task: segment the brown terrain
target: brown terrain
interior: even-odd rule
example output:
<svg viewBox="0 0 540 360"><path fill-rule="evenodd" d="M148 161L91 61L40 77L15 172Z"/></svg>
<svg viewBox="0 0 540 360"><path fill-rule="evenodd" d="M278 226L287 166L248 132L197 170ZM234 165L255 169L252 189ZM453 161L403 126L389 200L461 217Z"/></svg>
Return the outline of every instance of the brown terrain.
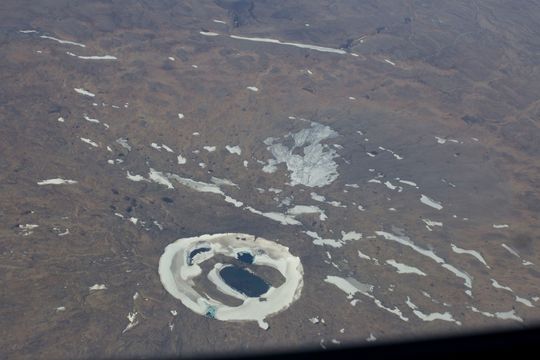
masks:
<svg viewBox="0 0 540 360"><path fill-rule="evenodd" d="M344 346L374 340L412 339L433 334L452 334L496 328L520 328L540 321L540 4L536 2L480 1L252 1L2 0L0 10L0 359L85 358L214 354ZM269 330L263 330L254 322L226 322L195 314L163 289L157 269L164 246L180 238L226 232L254 234L284 245L303 262L304 284L301 297L286 310L268 318ZM292 185L290 169L280 162L272 174L262 170L273 156L264 141L271 136L291 148L290 136L311 126L302 118L330 127L339 135L322 140L325 151L335 151L338 177L323 186ZM236 207L222 196L171 180L172 188L151 177L151 169L210 184L213 177L230 180L238 186L218 185L226 195L244 204ZM328 219L310 213L294 217L302 225L285 225L245 208L285 214L294 205L319 206ZM372 294L349 294L326 280L329 275L373 285ZM239 39L228 36L263 38L343 50L343 54L281 44ZM340 247L316 244L306 232L337 241L352 230L363 235L360 239L343 241ZM399 273L389 259L420 270L425 274ZM71 184L37 185L43 180L60 178L77 181ZM472 279L471 287L447 267L448 263ZM423 194L441 204L440 211L419 201ZM390 239L383 234L409 238L413 247ZM231 153L225 146L240 146L241 154ZM313 200L312 192L325 197L327 202ZM480 259L455 248L481 253ZM109 55L114 59L83 58ZM126 139L130 150L116 140ZM73 89L83 89L94 96L85 95Z"/></svg>

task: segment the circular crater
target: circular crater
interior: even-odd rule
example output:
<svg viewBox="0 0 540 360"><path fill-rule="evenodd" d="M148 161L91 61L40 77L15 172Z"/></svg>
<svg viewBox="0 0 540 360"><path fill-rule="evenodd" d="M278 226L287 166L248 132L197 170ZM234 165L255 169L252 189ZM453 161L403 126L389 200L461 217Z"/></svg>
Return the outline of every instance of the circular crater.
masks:
<svg viewBox="0 0 540 360"><path fill-rule="evenodd" d="M226 233L179 239L166 247L159 261L159 273L162 284L171 295L178 299L187 307L196 313L224 321L257 321L261 328L268 329L268 324L264 318L286 309L300 297L303 281L303 268L299 258L291 254L288 248L275 242L251 235L238 233Z"/></svg>

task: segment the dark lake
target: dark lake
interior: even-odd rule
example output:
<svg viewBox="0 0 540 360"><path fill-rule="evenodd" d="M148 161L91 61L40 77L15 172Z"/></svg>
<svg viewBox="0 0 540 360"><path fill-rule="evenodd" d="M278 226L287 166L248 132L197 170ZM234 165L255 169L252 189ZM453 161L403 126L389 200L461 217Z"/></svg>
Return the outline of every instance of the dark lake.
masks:
<svg viewBox="0 0 540 360"><path fill-rule="evenodd" d="M234 266L229 266L224 268L220 271L220 275L227 284L234 289L244 294L249 297L257 297L262 295L268 291L269 285L262 279L256 275L241 268Z"/></svg>
<svg viewBox="0 0 540 360"><path fill-rule="evenodd" d="M247 252L239 252L237 255L238 260L239 260L245 263L252 264L254 259L253 255Z"/></svg>
<svg viewBox="0 0 540 360"><path fill-rule="evenodd" d="M200 247L202 248L198 248L190 252L192 253L189 254L188 263L190 265L192 265L192 261L195 256L200 253L205 252L210 250L210 248L208 247Z"/></svg>

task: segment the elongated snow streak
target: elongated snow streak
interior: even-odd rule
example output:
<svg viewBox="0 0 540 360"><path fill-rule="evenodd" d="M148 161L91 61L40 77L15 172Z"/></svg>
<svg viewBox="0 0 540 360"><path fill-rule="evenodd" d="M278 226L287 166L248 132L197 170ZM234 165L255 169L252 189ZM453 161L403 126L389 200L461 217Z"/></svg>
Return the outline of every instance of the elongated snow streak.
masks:
<svg viewBox="0 0 540 360"><path fill-rule="evenodd" d="M250 37L246 37L234 35L229 36L234 39L252 41L257 42L270 43L275 44L292 46L300 48L308 49L322 52L326 52L339 54L343 55L348 53L346 51L339 49L332 48L313 45L304 44L302 43L286 42L275 39L267 38Z"/></svg>
<svg viewBox="0 0 540 360"><path fill-rule="evenodd" d="M470 255L474 257L483 264L489 269L490 268L483 257L480 253L474 250L467 250L459 247L453 244L451 244L452 249L455 253L460 254L465 254Z"/></svg>
<svg viewBox="0 0 540 360"><path fill-rule="evenodd" d="M513 293L513 291L510 287L504 286L498 283L495 279L491 279L492 285L495 288L505 290Z"/></svg>
<svg viewBox="0 0 540 360"><path fill-rule="evenodd" d="M383 305L381 301L375 297L372 293L374 287L368 284L364 284L351 277L345 279L337 276L327 276L324 281L334 285L347 294L347 299L352 299L355 294L359 293L373 300L376 306L393 314L397 316L404 321L408 321L409 319L403 315L400 309L396 307L392 309L387 307Z"/></svg>
<svg viewBox="0 0 540 360"><path fill-rule="evenodd" d="M101 290L106 290L107 288L107 286L103 284L96 284L90 287L89 288L90 291Z"/></svg>
<svg viewBox="0 0 540 360"><path fill-rule="evenodd" d="M215 177L211 177L211 182L219 186L229 186L239 188L239 186L235 183L230 180L226 179L219 178Z"/></svg>
<svg viewBox="0 0 540 360"><path fill-rule="evenodd" d="M72 56L72 57L76 57L80 59L91 60L117 60L117 58L116 57L111 55L95 56L84 56L75 54L71 52L66 52L66 54Z"/></svg>
<svg viewBox="0 0 540 360"><path fill-rule="evenodd" d="M415 244L411 241L409 237L403 236L398 236L391 233L386 232L382 231L376 231L375 233L380 236L381 236L387 240L393 241L409 247L420 254L424 256L428 257L433 260L447 270L453 273L458 277L463 279L466 287L470 289L472 288L472 277L463 271L458 269L452 265L448 264L445 260L437 255L431 250L425 249Z"/></svg>
<svg viewBox="0 0 540 360"><path fill-rule="evenodd" d="M214 32L200 31L200 34L206 36L218 36L219 34Z"/></svg>
<svg viewBox="0 0 540 360"><path fill-rule="evenodd" d="M518 252L509 246L503 243L504 244L501 244L502 247L510 253L515 256L519 258L520 258L520 256Z"/></svg>
<svg viewBox="0 0 540 360"><path fill-rule="evenodd" d="M406 304L412 309L414 314L419 318L424 321L431 322L429 321L440 320L457 323L456 324L461 326L461 322L457 321L453 318L452 314L448 312L442 313L435 312L435 313L424 314L423 312L419 311L417 306L411 301L409 297L407 297Z"/></svg>
<svg viewBox="0 0 540 360"><path fill-rule="evenodd" d="M90 118L87 114L83 114L84 119L89 122L96 123L100 123L100 121L98 119Z"/></svg>
<svg viewBox="0 0 540 360"><path fill-rule="evenodd" d="M232 198L223 192L218 185L211 183L206 183L204 182L182 177L176 174L159 172L151 168L149 174L149 179L152 181L165 186L170 189L174 189L174 184L170 181L173 180L186 187L198 192L218 194L222 196L226 202L230 203L237 207L243 206L243 203ZM303 224L292 216L278 212L265 212L255 209L250 206L247 206L243 209L258 215L266 217L283 225L301 225Z"/></svg>
<svg viewBox="0 0 540 360"><path fill-rule="evenodd" d="M82 88L74 88L74 91L82 95L88 96L91 97L95 97L95 94L88 91Z"/></svg>
<svg viewBox="0 0 540 360"><path fill-rule="evenodd" d="M514 309L504 312L499 312L491 313L484 311L482 311L471 305L470 309L474 312L482 314L484 316L491 318L495 318L503 320L514 320L519 322L523 322L523 320L521 317L517 316Z"/></svg>
<svg viewBox="0 0 540 360"><path fill-rule="evenodd" d="M64 40L59 39L54 37L43 35L41 35L40 38L52 40L62 44L72 45L81 47L85 48L87 46L85 45L80 43Z"/></svg>
<svg viewBox="0 0 540 360"><path fill-rule="evenodd" d="M360 240L363 236L362 234L354 231L347 232L341 231L342 238L338 240L334 239L327 239L321 238L317 232L311 231L302 231L307 235L314 239L313 242L314 245L323 246L330 246L335 248L339 248L343 246L347 241L351 241Z"/></svg>
<svg viewBox="0 0 540 360"><path fill-rule="evenodd" d="M55 179L51 179L43 180L36 183L41 186L44 185L54 185L71 184L75 184L78 182L74 180L73 180L57 178L53 178Z"/></svg>
<svg viewBox="0 0 540 360"><path fill-rule="evenodd" d="M291 216L282 213L276 212L265 212L255 209L250 206L243 208L255 214L271 219L271 220L276 221L282 224L283 225L302 225L302 223L294 218L295 217Z"/></svg>
<svg viewBox="0 0 540 360"><path fill-rule="evenodd" d="M272 241L246 234L232 233L226 233L179 239L166 247L159 261L159 276L164 287L172 296L178 299L193 312L223 321L256 321L262 329L268 329L269 324L264 320L269 316L285 310L300 297L303 284L303 268L299 258L292 255L286 247ZM253 297L235 296L243 302L237 306L228 306L204 293L195 290L195 281L202 273L201 263L217 255L236 258L240 250L253 254L253 264L272 267L279 271L285 279L284 283L278 287L271 286L265 294L261 295L266 301L261 301L259 297ZM211 277L213 282L218 284L218 290L224 293L231 293L232 289L228 286L223 286L222 281L217 281L215 272ZM207 250L194 256L190 255L195 251L203 248Z"/></svg>
<svg viewBox="0 0 540 360"><path fill-rule="evenodd" d="M80 137L81 141L82 141L94 147L98 147L99 145L91 140L87 138Z"/></svg>

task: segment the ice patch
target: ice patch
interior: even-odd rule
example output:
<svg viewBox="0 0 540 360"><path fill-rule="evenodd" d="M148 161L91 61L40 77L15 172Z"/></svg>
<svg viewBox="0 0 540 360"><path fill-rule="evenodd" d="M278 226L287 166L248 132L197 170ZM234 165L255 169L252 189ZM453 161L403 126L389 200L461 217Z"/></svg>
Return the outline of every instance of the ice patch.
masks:
<svg viewBox="0 0 540 360"><path fill-rule="evenodd" d="M437 313L424 314L423 312L419 311L417 306L411 301L409 297L407 297L406 304L412 309L414 314L419 318L424 321L431 322L429 321L440 320L444 321L453 322L457 324L457 325L461 325L461 322L457 321L453 318L452 314L448 312L442 313L435 312Z"/></svg>
<svg viewBox="0 0 540 360"><path fill-rule="evenodd" d="M390 259L385 262L397 269L397 273L402 274L414 274L422 276L426 276L426 274L418 268L401 263L398 262L392 259Z"/></svg>
<svg viewBox="0 0 540 360"><path fill-rule="evenodd" d="M335 150L329 148L320 143L324 140L338 136L336 132L327 126L313 122L311 122L311 127L300 131L294 134L290 133L283 137L283 144L274 138L267 138L264 143L268 145L267 149L271 152L274 158L269 160L266 168L266 172L273 172L276 164L285 163L290 173L291 181L292 186L300 184L310 187L320 187L325 186L333 182L339 176L337 171L338 165L333 160L338 156ZM292 139L294 143L290 148L285 144L288 139ZM300 149L302 154L298 154Z"/></svg>
<svg viewBox="0 0 540 360"><path fill-rule="evenodd" d="M243 202L237 200L229 196L225 196L224 199L227 202L232 204L236 207L240 207L243 206Z"/></svg>
<svg viewBox="0 0 540 360"><path fill-rule="evenodd" d="M327 201L325 196L317 194L318 193L312 192L311 191L310 195L312 199L318 202L320 202L328 204L335 207L340 207L345 208L346 206L347 205L343 205L341 202L335 201Z"/></svg>
<svg viewBox="0 0 540 360"><path fill-rule="evenodd" d="M177 163L180 165L186 164L187 160L186 158L179 154L177 157Z"/></svg>
<svg viewBox="0 0 540 360"><path fill-rule="evenodd" d="M518 316L515 314L515 310L511 310L506 312L501 312L491 313L483 311L480 310L473 306L469 308L474 312L482 314L484 316L491 318L496 318L504 320L514 320L519 322L523 322L523 319Z"/></svg>
<svg viewBox="0 0 540 360"><path fill-rule="evenodd" d="M21 233L23 236L27 236L33 234L33 229L35 229L40 226L36 224L20 224L19 223L18 228L21 229Z"/></svg>
<svg viewBox="0 0 540 360"><path fill-rule="evenodd" d="M146 178L140 175L132 175L128 170L127 173L127 179L131 180L132 181L138 182L143 181L149 181Z"/></svg>
<svg viewBox="0 0 540 360"><path fill-rule="evenodd" d="M401 183L417 188L418 188L417 184L414 182L406 180L399 179L398 181Z"/></svg>
<svg viewBox="0 0 540 360"><path fill-rule="evenodd" d="M235 146L231 146L227 145L228 146L225 146L226 149L229 153L234 154L241 155L242 152L240 146L236 145Z"/></svg>
<svg viewBox="0 0 540 360"><path fill-rule="evenodd" d="M115 141L121 146L129 151L132 149L128 142L128 140L123 138L120 138Z"/></svg>
<svg viewBox="0 0 540 360"><path fill-rule="evenodd" d="M356 293L369 294L373 291L374 287L373 285L365 284L359 282L353 278L347 278L347 279L340 277L327 275L324 281L334 285L347 294L347 298L351 300Z"/></svg>
<svg viewBox="0 0 540 360"><path fill-rule="evenodd" d="M353 241L361 239L363 235L354 231L347 232L341 231L342 238L338 240L332 239L325 239L320 237L317 232L311 231L302 231L307 235L314 239L313 242L314 245L323 246L330 246L336 248L340 248L349 241Z"/></svg>
<svg viewBox="0 0 540 360"><path fill-rule="evenodd" d="M169 188L170 189L174 189L174 187L167 177L163 173L150 168L149 177L149 179L157 183L158 184L163 185Z"/></svg>
<svg viewBox="0 0 540 360"><path fill-rule="evenodd" d="M134 311L136 312L131 313L133 312L128 313L127 317L129 322L122 332L123 333L124 333L135 327L140 322L135 318L137 318L138 312Z"/></svg>
<svg viewBox="0 0 540 360"><path fill-rule="evenodd" d="M528 307L534 307L534 305L527 299L522 298L518 296L515 297L516 302L522 303L523 304Z"/></svg>
<svg viewBox="0 0 540 360"><path fill-rule="evenodd" d="M316 206L310 205L312 206L304 205L297 205L287 210L287 213L294 216L305 214L311 214L315 213L319 214L319 218L322 222L328 218L325 214L324 210L323 210Z"/></svg>
<svg viewBox="0 0 540 360"><path fill-rule="evenodd" d="M438 209L436 210L441 210L443 207L440 202L434 200L430 198L423 194L421 194L421 196L420 201L424 204L433 208Z"/></svg>
<svg viewBox="0 0 540 360"><path fill-rule="evenodd" d="M313 242L314 245L323 246L330 246L335 248L339 248L343 246L343 245L340 241L333 239L324 239L319 236L316 232L312 231L303 231L304 233L314 239Z"/></svg>
<svg viewBox="0 0 540 360"><path fill-rule="evenodd" d="M355 231L345 232L346 231L341 231L342 238L341 240L345 242L348 241L352 241L359 240L363 237L362 233L359 233Z"/></svg>
<svg viewBox="0 0 540 360"><path fill-rule="evenodd" d="M426 228L430 231L432 231L432 228L436 226L441 227L443 226L443 223L441 222L433 221L429 219L422 219L422 221L426 224Z"/></svg>
<svg viewBox="0 0 540 360"><path fill-rule="evenodd" d="M384 184L385 186L391 190L394 190L398 187L394 185L389 181L385 181Z"/></svg>

